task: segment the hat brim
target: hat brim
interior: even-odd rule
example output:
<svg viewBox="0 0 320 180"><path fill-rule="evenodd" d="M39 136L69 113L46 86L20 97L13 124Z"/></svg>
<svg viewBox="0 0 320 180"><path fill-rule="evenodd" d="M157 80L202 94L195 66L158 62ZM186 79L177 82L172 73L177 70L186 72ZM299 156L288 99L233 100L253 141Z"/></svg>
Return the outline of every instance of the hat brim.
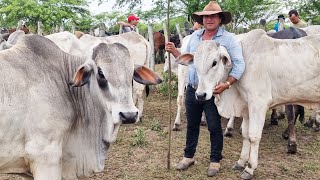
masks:
<svg viewBox="0 0 320 180"><path fill-rule="evenodd" d="M203 16L206 15L221 14L222 18L221 24L228 24L232 19L231 13L227 11L202 11L200 12L196 12L192 14L192 17L194 20L195 21L202 25L203 25Z"/></svg>

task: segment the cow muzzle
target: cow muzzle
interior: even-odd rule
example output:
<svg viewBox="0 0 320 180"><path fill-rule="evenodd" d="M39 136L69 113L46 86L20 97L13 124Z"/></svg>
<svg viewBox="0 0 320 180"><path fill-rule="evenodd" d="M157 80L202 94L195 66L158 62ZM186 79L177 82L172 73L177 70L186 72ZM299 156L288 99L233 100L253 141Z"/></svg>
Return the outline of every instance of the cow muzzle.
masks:
<svg viewBox="0 0 320 180"><path fill-rule="evenodd" d="M207 94L205 93L200 93L202 94L195 93L196 99L200 101L205 101L206 99Z"/></svg>
<svg viewBox="0 0 320 180"><path fill-rule="evenodd" d="M123 124L131 124L136 122L137 121L138 113L139 112L121 112L119 113L120 119L121 120Z"/></svg>

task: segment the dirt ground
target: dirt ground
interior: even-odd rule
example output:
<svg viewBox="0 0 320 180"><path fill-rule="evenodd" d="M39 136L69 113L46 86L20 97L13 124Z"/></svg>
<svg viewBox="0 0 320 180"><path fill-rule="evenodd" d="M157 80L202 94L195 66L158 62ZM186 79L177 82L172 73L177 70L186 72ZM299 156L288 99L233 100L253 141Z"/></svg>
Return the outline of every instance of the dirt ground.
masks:
<svg viewBox="0 0 320 180"><path fill-rule="evenodd" d="M223 160L221 162L221 171L215 178L208 178L206 174L209 163L209 139L208 132L205 126L201 127L199 142L196 154L196 164L185 171L176 171L173 166L182 158L185 141L186 129L185 116L182 115L183 121L182 130L178 132L172 132L171 137L170 162L170 170L167 169L168 161L168 144L169 137L168 130L171 126L169 123L169 108L168 97L160 94L158 90L153 90L149 97L146 98L144 109L145 115L142 122L131 125L122 125L119 132L117 140L109 149L104 171L89 178L83 178L83 180L102 180L106 179L119 180L179 179L184 180L221 179L239 179L241 173L230 169L239 158L242 145L242 137L239 130L241 121L236 119L235 124L235 135L231 138L224 138ZM270 114L267 114L266 121L261 142L260 143L258 167L254 173L254 179L320 179L320 134L304 127L300 122L297 122L297 131L298 151L295 155L287 154L287 141L282 139L281 135L287 125L286 120L281 120L278 126L270 126ZM0 179L29 179L24 176L12 175L2 175ZM174 97L171 104L171 118L173 123L177 106ZM222 119L223 128L226 128L227 120ZM306 117L309 118L308 111Z"/></svg>

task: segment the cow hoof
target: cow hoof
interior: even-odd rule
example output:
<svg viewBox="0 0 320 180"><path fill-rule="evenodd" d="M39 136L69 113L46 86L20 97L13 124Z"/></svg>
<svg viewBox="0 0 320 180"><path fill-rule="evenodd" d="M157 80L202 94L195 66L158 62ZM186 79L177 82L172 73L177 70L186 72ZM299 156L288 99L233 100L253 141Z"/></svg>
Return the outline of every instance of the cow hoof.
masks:
<svg viewBox="0 0 320 180"><path fill-rule="evenodd" d="M203 126L207 126L207 125L206 121L201 121L200 125Z"/></svg>
<svg viewBox="0 0 320 180"><path fill-rule="evenodd" d="M296 142L288 142L288 148L287 146L288 150L288 153L293 154L295 154L297 151L297 146Z"/></svg>
<svg viewBox="0 0 320 180"><path fill-rule="evenodd" d="M271 121L270 125L278 125L278 120L276 119L271 119Z"/></svg>
<svg viewBox="0 0 320 180"><path fill-rule="evenodd" d="M241 173L241 174L240 178L243 179L248 180L253 178L253 175L252 175L245 170Z"/></svg>
<svg viewBox="0 0 320 180"><path fill-rule="evenodd" d="M181 131L180 124L174 124L174 126L172 130L175 131Z"/></svg>
<svg viewBox="0 0 320 180"><path fill-rule="evenodd" d="M139 117L139 122L141 122L142 124L144 116L142 115L140 116Z"/></svg>
<svg viewBox="0 0 320 180"><path fill-rule="evenodd" d="M227 137L232 137L233 135L231 131L230 130L226 130L224 133L224 136Z"/></svg>
<svg viewBox="0 0 320 180"><path fill-rule="evenodd" d="M285 117L285 113L280 113L280 115L278 117L279 120L284 119L285 119L286 115Z"/></svg>
<svg viewBox="0 0 320 180"><path fill-rule="evenodd" d="M306 122L305 124L304 122L304 127L311 128L313 127L313 124L308 122Z"/></svg>
<svg viewBox="0 0 320 180"><path fill-rule="evenodd" d="M235 165L233 165L232 170L237 171L242 171L246 168L241 166L240 166L237 161Z"/></svg>
<svg viewBox="0 0 320 180"><path fill-rule="evenodd" d="M284 132L282 135L283 139L288 140L289 136L288 133Z"/></svg>
<svg viewBox="0 0 320 180"><path fill-rule="evenodd" d="M304 118L299 118L300 123L302 124L304 122Z"/></svg>

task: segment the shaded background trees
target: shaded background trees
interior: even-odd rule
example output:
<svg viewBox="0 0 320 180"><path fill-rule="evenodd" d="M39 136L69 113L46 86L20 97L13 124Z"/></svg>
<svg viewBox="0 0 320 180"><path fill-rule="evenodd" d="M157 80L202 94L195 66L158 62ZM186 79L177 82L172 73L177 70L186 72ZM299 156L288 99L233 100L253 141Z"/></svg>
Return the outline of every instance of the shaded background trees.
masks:
<svg viewBox="0 0 320 180"><path fill-rule="evenodd" d="M154 29L158 30L162 29L162 25L166 18L167 6L167 1L163 0L152 0L153 5L152 8L146 11L140 11L143 4L142 0L133 1L131 0L118 0L113 6L113 10L95 14L88 9L88 5L94 1L102 3L109 3L111 7L110 0L16 0L0 0L0 27L10 28L16 26L20 19L26 22L31 31L35 32L38 20L42 22L44 26L44 30L47 34L52 32L52 29L56 26L64 26L66 30L70 30L72 25L78 30L87 32L93 27L100 23L105 23L111 32L116 32L120 28L115 23L120 20L125 21L127 16L132 13L140 17L139 29L142 34L147 33L147 24L153 24ZM233 16L233 21L225 28L236 33L236 29L243 28L249 29L258 27L260 19L267 19L267 30L272 28L278 14L282 13L286 15L289 10L294 8L298 10L304 20L310 21L314 24L320 24L320 1L316 0L284 0L280 1L274 0L217 0L222 9L230 11ZM170 12L170 31L175 33L175 24L179 24L182 29L187 20L191 27L191 14L196 11L201 11L205 5L210 1L208 0L172 0ZM122 9L123 11L117 10Z"/></svg>

